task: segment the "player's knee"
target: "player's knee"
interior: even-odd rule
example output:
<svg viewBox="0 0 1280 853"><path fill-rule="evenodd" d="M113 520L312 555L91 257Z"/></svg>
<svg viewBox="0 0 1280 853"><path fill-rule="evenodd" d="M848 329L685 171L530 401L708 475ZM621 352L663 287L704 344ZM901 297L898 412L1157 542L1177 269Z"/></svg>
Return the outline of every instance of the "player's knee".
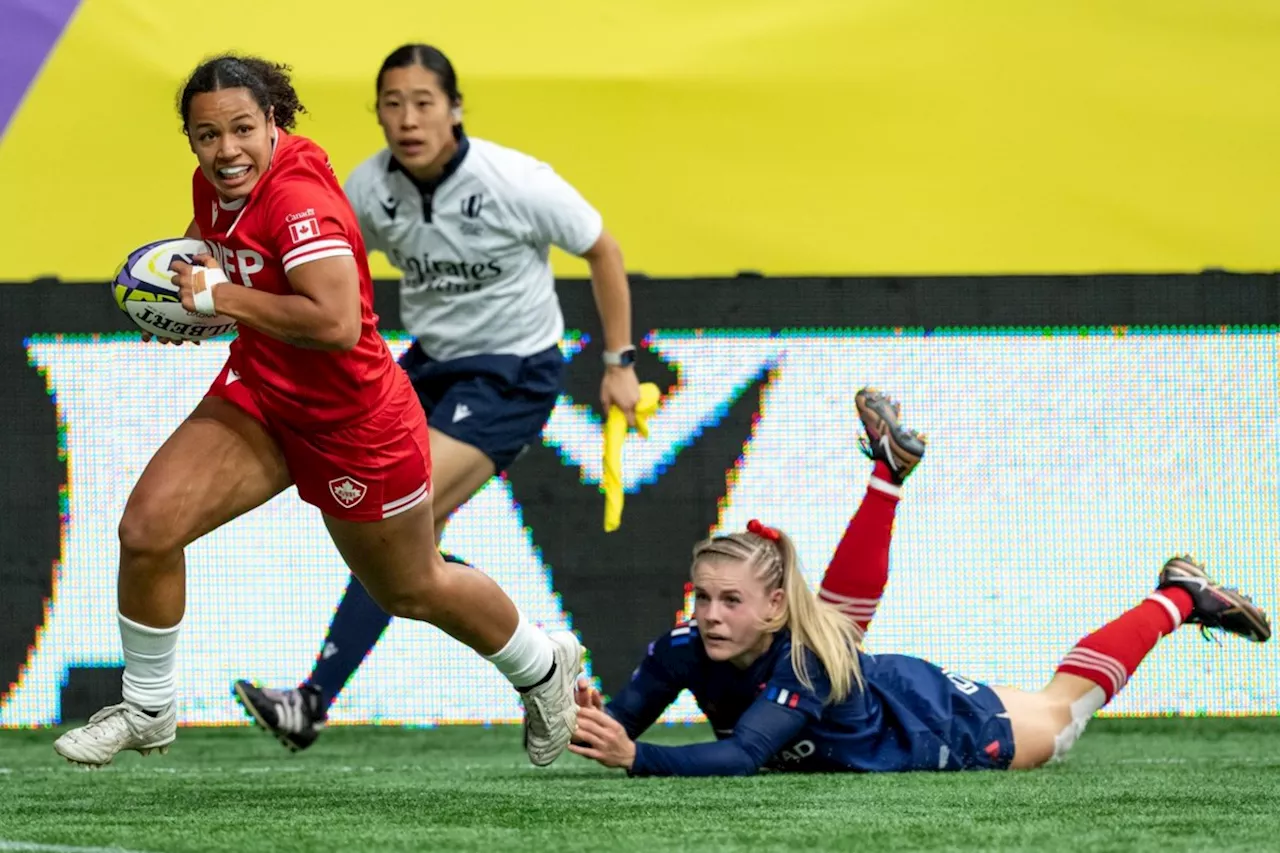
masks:
<svg viewBox="0 0 1280 853"><path fill-rule="evenodd" d="M455 592L449 588L452 573L461 570L471 570L469 566L448 562L437 554L429 569L415 574L411 583L402 583L392 590L370 591L381 608L392 616L428 622L434 624L448 606Z"/></svg>
<svg viewBox="0 0 1280 853"><path fill-rule="evenodd" d="M182 548L187 544L182 538L182 533L174 526L172 510L167 511L160 501L131 499L118 525L118 534L122 556L135 558L150 555L163 555Z"/></svg>
<svg viewBox="0 0 1280 853"><path fill-rule="evenodd" d="M412 588L400 589L375 596L375 600L384 611L394 617L435 623L436 608L430 592L415 584Z"/></svg>

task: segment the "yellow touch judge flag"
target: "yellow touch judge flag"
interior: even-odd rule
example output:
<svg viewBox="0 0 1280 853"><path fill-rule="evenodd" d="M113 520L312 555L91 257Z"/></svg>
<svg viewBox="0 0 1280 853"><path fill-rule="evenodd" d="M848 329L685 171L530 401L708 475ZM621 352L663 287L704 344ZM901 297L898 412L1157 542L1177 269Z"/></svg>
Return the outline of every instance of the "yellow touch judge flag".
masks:
<svg viewBox="0 0 1280 853"><path fill-rule="evenodd" d="M620 526L624 499L622 480L622 451L628 429L626 416L618 407L611 406L603 430L603 475L601 489L605 496L604 527L605 532L612 532ZM635 413L636 431L644 438L648 437L648 420L657 410L661 394L657 385L653 383L642 383L639 387L640 394Z"/></svg>

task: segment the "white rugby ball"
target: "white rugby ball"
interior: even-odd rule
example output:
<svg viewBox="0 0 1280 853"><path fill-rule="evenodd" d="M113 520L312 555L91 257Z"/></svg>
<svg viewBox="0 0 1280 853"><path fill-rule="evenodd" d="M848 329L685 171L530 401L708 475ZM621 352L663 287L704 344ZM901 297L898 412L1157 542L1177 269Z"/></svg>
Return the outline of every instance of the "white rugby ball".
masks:
<svg viewBox="0 0 1280 853"><path fill-rule="evenodd" d="M233 332L237 326L233 319L220 315L210 317L187 311L181 303L177 286L171 281L173 274L169 268L174 259L192 263L194 255L210 253L208 245L201 240L178 238L158 241L143 246L130 253L111 284L116 304L143 330L159 337L198 341Z"/></svg>

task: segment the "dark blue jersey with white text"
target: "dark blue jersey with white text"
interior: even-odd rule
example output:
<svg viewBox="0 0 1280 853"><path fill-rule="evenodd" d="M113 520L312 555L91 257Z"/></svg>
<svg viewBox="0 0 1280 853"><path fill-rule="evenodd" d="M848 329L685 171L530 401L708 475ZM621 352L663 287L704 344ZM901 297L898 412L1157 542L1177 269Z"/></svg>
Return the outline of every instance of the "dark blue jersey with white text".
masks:
<svg viewBox="0 0 1280 853"><path fill-rule="evenodd" d="M687 623L655 640L627 686L605 707L634 740L653 723L684 689L689 689L714 730L716 741L677 747L638 743L632 775L747 775L763 768L811 772L834 771L886 772L920 770L951 770L1007 767L1013 756L1012 732L1000 701L988 687L946 672L925 661L907 656L859 654L865 685L840 702L828 705L829 679L816 657L807 652L807 670L813 689L805 687L792 666L790 631L778 632L767 652L745 670L707 657L695 623Z"/></svg>

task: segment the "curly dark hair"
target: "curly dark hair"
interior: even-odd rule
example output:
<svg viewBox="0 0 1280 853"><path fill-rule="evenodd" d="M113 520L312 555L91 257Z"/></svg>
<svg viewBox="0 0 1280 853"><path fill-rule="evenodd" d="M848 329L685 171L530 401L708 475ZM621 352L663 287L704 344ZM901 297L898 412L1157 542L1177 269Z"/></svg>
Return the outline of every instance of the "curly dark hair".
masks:
<svg viewBox="0 0 1280 853"><path fill-rule="evenodd" d="M183 86L178 99L178 108L183 124L184 132L188 130L191 99L198 94L234 88L245 88L250 92L265 114L272 110L276 125L290 131L294 129L297 115L306 111L293 87L290 77L291 66L271 62L258 57L225 54L205 60L194 70Z"/></svg>

